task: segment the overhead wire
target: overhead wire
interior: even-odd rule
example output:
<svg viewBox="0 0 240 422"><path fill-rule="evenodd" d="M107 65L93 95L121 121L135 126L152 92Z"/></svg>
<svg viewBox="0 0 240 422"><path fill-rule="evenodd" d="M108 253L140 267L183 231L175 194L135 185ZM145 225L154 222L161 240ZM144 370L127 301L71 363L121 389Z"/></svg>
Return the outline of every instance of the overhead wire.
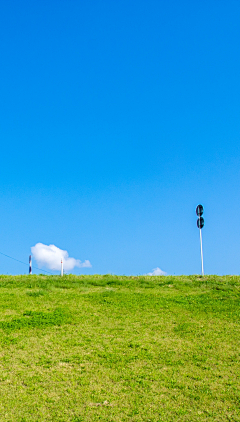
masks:
<svg viewBox="0 0 240 422"><path fill-rule="evenodd" d="M30 265L26 263L10 256L5 254L1 252L0 253L0 254L11 259L23 264L28 266ZM31 267L38 270L38 271L42 271L48 273L52 275L54 275L53 273L46 270L44 270L40 268L38 268L34 266Z"/></svg>

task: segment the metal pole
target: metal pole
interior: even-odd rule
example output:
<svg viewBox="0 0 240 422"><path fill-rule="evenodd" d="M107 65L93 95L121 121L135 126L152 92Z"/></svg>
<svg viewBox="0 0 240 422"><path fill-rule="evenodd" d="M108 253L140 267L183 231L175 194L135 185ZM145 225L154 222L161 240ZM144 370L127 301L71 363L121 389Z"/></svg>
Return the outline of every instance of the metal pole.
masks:
<svg viewBox="0 0 240 422"><path fill-rule="evenodd" d="M31 276L32 272L32 259L30 254L29 259L29 273Z"/></svg>
<svg viewBox="0 0 240 422"><path fill-rule="evenodd" d="M63 260L61 260L61 276L63 276Z"/></svg>
<svg viewBox="0 0 240 422"><path fill-rule="evenodd" d="M202 272L202 276L204 276L204 272L203 261L203 253L202 242L202 238L201 227L200 230L200 241L201 255L201 262Z"/></svg>

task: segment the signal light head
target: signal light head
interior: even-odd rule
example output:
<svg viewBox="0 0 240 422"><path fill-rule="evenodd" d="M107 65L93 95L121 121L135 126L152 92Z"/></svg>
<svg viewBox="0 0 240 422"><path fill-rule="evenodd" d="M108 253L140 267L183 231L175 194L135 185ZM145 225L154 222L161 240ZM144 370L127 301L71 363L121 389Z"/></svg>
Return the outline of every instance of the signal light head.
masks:
<svg viewBox="0 0 240 422"><path fill-rule="evenodd" d="M204 219L205 218L201 217L197 219L197 227L200 229L202 229L204 225Z"/></svg>
<svg viewBox="0 0 240 422"><path fill-rule="evenodd" d="M196 212L197 216L201 217L203 214L203 207L200 203L196 208Z"/></svg>

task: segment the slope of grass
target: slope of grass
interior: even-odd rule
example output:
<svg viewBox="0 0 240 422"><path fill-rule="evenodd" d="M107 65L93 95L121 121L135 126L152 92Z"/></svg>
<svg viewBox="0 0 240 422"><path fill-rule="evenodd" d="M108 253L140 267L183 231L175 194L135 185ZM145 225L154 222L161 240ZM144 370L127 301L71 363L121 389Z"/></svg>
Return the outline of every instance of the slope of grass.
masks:
<svg viewBox="0 0 240 422"><path fill-rule="evenodd" d="M28 422L57 421L61 422L128 421L240 421L239 363L240 277L234 276L219 277L213 276L150 277L84 276L0 276L0 421Z"/></svg>

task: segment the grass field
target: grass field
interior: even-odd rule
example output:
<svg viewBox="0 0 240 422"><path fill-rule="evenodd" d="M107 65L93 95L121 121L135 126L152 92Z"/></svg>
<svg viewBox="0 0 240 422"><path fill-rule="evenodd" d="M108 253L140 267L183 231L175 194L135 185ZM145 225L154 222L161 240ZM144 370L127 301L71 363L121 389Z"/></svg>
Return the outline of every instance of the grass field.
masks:
<svg viewBox="0 0 240 422"><path fill-rule="evenodd" d="M239 357L240 345L239 329L240 313L240 277L234 276L219 277L213 276L150 277L84 276L0 276L0 421L8 422L55 421L63 422L98 421L240 421L240 361Z"/></svg>

